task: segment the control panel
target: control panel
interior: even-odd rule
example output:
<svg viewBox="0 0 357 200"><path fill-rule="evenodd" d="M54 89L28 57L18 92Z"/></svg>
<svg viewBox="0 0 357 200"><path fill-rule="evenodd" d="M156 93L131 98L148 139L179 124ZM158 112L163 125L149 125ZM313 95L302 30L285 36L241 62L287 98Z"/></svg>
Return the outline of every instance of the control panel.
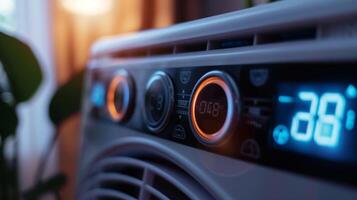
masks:
<svg viewBox="0 0 357 200"><path fill-rule="evenodd" d="M282 64L211 66L204 66L172 68L162 68L110 67L93 69L91 80L91 117L104 122L135 129L150 135L215 153L264 165L353 184L357 184L357 122L356 118L357 106L357 72L356 63L288 63Z"/></svg>

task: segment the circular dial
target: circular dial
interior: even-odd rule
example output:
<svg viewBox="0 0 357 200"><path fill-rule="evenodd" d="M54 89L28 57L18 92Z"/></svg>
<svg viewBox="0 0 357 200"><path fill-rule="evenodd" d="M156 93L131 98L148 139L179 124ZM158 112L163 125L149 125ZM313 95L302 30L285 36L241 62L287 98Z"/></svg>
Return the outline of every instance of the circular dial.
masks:
<svg viewBox="0 0 357 200"><path fill-rule="evenodd" d="M174 97L173 90L173 86L172 82L170 78L165 72L159 71L152 75L146 87L145 98L145 104L144 109L145 107L144 115L146 124L149 129L154 132L159 132L166 126L168 121L168 117L171 113L173 108Z"/></svg>
<svg viewBox="0 0 357 200"><path fill-rule="evenodd" d="M190 123L196 137L202 142L206 144L216 144L227 138L228 133L232 132L237 123L239 110L238 102L239 96L238 90L230 76L221 71L211 71L203 76L195 85L191 99L189 113Z"/></svg>
<svg viewBox="0 0 357 200"><path fill-rule="evenodd" d="M130 113L128 112L131 110L133 102L133 82L130 76L127 71L123 70L119 70L112 79L109 85L107 95L107 109L111 118L115 121L120 121L120 122L127 118Z"/></svg>

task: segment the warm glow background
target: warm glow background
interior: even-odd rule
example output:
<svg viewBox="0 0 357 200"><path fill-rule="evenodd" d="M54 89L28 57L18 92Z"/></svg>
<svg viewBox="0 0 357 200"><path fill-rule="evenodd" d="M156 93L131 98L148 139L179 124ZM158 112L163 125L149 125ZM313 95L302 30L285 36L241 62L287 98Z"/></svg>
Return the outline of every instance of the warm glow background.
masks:
<svg viewBox="0 0 357 200"><path fill-rule="evenodd" d="M174 0L83 0L54 0L53 7L54 23L53 29L55 52L55 57L57 69L58 83L64 83L76 72L84 68L89 55L89 51L90 47L94 41L101 37L139 31L144 29L162 27L168 26L174 22ZM89 6L85 6L87 2L91 2Z"/></svg>
<svg viewBox="0 0 357 200"><path fill-rule="evenodd" d="M54 0L53 7L53 36L56 71L57 79L59 86L67 81L76 73L84 68L89 57L90 48L94 41L101 37L130 33L146 29L162 27L168 26L174 22L174 0L76 0ZM65 172L68 178L68 183L62 193L62 199L73 199L75 188L76 169L78 160L79 144L80 116L78 115L67 120L59 129L60 133L59 144L59 169Z"/></svg>

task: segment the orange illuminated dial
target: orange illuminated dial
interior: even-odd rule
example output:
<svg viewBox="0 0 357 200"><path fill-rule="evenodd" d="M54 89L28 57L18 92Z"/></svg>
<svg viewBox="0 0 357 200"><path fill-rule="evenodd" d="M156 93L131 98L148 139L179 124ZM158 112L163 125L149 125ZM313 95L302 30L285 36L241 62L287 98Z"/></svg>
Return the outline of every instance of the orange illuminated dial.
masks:
<svg viewBox="0 0 357 200"><path fill-rule="evenodd" d="M192 94L189 113L191 126L198 139L205 144L215 144L227 138L228 134L232 132L238 118L239 108L238 103L238 91L233 80L225 73L218 71L213 71L206 74L197 82Z"/></svg>
<svg viewBox="0 0 357 200"><path fill-rule="evenodd" d="M107 109L110 116L114 121L123 121L128 115L133 103L133 87L132 80L129 75L125 70L121 70L116 73L116 74L111 81L108 88L107 97Z"/></svg>

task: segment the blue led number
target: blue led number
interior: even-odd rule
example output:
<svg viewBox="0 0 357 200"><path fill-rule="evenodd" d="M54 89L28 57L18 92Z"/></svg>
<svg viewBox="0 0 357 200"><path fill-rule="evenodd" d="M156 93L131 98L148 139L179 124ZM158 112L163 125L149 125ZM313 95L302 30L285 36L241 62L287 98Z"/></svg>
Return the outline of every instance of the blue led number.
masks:
<svg viewBox="0 0 357 200"><path fill-rule="evenodd" d="M314 135L314 139L316 143L322 146L335 146L338 140L341 127L341 121L343 117L345 110L345 98L337 93L326 93L322 95L320 100L320 104L318 112L318 118ZM333 112L328 113L328 105L335 105L334 108L335 108Z"/></svg>
<svg viewBox="0 0 357 200"><path fill-rule="evenodd" d="M309 142L313 138L316 143L321 146L327 146L331 147L336 146L338 141L341 130L341 123L343 116L345 112L346 102L344 97L338 93L324 93L319 100L319 97L313 92L305 92L305 91L298 94L299 99L305 102L310 102L309 112L300 111L295 114L292 120L291 129L291 137L295 140L301 142Z"/></svg>
<svg viewBox="0 0 357 200"><path fill-rule="evenodd" d="M312 92L300 92L298 96L302 101L306 101L311 102L309 112L297 112L293 118L292 120L291 131L291 135L295 140L300 141L306 142L311 140L312 139L313 131L315 124L315 118L314 120L317 111L318 103L318 98L316 94ZM306 128L302 127L301 124L304 124L305 121L306 127Z"/></svg>

